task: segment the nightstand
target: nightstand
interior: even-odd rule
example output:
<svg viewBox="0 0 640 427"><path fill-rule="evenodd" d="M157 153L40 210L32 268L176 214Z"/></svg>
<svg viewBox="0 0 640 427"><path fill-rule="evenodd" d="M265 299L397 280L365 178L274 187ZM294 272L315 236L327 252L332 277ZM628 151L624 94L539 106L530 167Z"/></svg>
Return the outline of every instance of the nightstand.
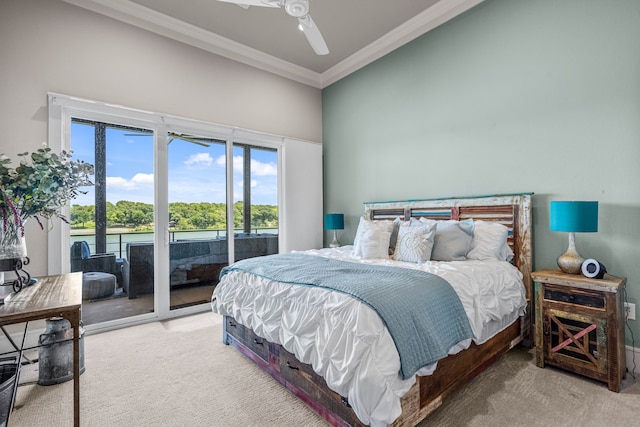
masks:
<svg viewBox="0 0 640 427"><path fill-rule="evenodd" d="M619 392L621 380L626 373L626 364L624 342L624 324L623 292L626 279L607 275L602 279L592 279L579 275L567 274L557 270L541 270L531 274L535 287L536 365L543 368L546 364L554 366L607 383L609 390Z"/></svg>

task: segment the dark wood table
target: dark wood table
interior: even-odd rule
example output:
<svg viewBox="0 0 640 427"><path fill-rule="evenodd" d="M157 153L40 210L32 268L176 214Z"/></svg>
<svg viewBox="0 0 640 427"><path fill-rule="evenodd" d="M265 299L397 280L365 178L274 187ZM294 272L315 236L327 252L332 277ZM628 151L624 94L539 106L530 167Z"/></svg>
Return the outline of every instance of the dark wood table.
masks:
<svg viewBox="0 0 640 427"><path fill-rule="evenodd" d="M19 292L11 295L0 308L0 326L27 322L55 317L63 317L69 321L73 329L73 355L74 377L74 426L78 427L80 423L80 361L79 348L82 295L82 272L42 277L35 284L25 287Z"/></svg>

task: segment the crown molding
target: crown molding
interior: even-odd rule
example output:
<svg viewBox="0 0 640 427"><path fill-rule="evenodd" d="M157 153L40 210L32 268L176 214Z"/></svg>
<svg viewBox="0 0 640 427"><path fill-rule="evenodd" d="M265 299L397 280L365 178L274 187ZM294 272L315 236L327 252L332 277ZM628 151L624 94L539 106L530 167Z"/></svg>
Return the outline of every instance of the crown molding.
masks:
<svg viewBox="0 0 640 427"><path fill-rule="evenodd" d="M485 0L441 0L426 10L349 57L322 73L318 73L264 53L258 50L158 12L128 0L62 0L65 2L109 17L204 50L254 67L309 86L321 89L352 73L480 3Z"/></svg>
<svg viewBox="0 0 640 427"><path fill-rule="evenodd" d="M66 2L135 26L207 51L310 86L320 88L321 79L318 73L264 53L260 51L185 22L155 11L128 0L62 0Z"/></svg>
<svg viewBox="0 0 640 427"><path fill-rule="evenodd" d="M485 0L444 0L438 2L402 25L396 28L321 74L321 86L324 88L382 57L396 49L428 32L480 3Z"/></svg>

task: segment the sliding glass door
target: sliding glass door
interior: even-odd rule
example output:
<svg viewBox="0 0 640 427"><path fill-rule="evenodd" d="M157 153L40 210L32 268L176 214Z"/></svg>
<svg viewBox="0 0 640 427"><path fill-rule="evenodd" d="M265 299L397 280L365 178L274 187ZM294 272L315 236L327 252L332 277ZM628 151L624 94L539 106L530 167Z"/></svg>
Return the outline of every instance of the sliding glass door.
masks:
<svg viewBox="0 0 640 427"><path fill-rule="evenodd" d="M278 150L239 143L232 144L232 171L227 169L228 142L206 136L179 132L173 132L168 134L169 254L170 310L209 302L221 270L232 261L278 253ZM233 206L229 211L227 178L230 174L233 191ZM229 247L233 247L233 257L229 257ZM229 213L233 214L232 221L228 221Z"/></svg>
<svg viewBox="0 0 640 427"><path fill-rule="evenodd" d="M229 263L227 233L226 142L214 138L186 133L170 132L168 136L168 184L169 288L170 292L169 301L170 309L174 310L195 305L209 303L221 269Z"/></svg>
<svg viewBox="0 0 640 427"><path fill-rule="evenodd" d="M75 199L67 212L69 224L56 224L50 233L49 274L72 271L83 272L83 322L91 329L107 329L157 318L161 319L209 309L209 303L222 268L235 260L277 253L280 246L280 176L283 139L277 137L191 120L50 94L50 139L54 150L71 150L73 159L84 161L94 166L93 185ZM50 250L56 243L61 250Z"/></svg>
<svg viewBox="0 0 640 427"><path fill-rule="evenodd" d="M248 258L278 253L279 219L278 202L278 150L238 142L233 145L234 219L234 261Z"/></svg>
<svg viewBox="0 0 640 427"><path fill-rule="evenodd" d="M80 194L73 202L70 213L70 272L83 272L83 322L88 325L154 312L153 284L154 210L154 134L152 130L138 128L117 123L92 120L74 117L70 121L70 146L75 160L81 160L94 166L93 186L83 188L84 194Z"/></svg>

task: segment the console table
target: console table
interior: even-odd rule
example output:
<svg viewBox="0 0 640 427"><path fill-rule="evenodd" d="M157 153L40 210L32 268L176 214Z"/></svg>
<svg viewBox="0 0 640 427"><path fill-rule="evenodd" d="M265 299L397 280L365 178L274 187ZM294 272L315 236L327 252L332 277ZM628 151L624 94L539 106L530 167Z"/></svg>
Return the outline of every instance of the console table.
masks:
<svg viewBox="0 0 640 427"><path fill-rule="evenodd" d="M74 426L78 427L80 423L80 369L79 346L82 296L82 272L42 277L35 284L23 288L20 292L13 294L5 300L4 305L0 306L0 326L21 323L53 317L63 317L69 321L73 329L74 402Z"/></svg>

